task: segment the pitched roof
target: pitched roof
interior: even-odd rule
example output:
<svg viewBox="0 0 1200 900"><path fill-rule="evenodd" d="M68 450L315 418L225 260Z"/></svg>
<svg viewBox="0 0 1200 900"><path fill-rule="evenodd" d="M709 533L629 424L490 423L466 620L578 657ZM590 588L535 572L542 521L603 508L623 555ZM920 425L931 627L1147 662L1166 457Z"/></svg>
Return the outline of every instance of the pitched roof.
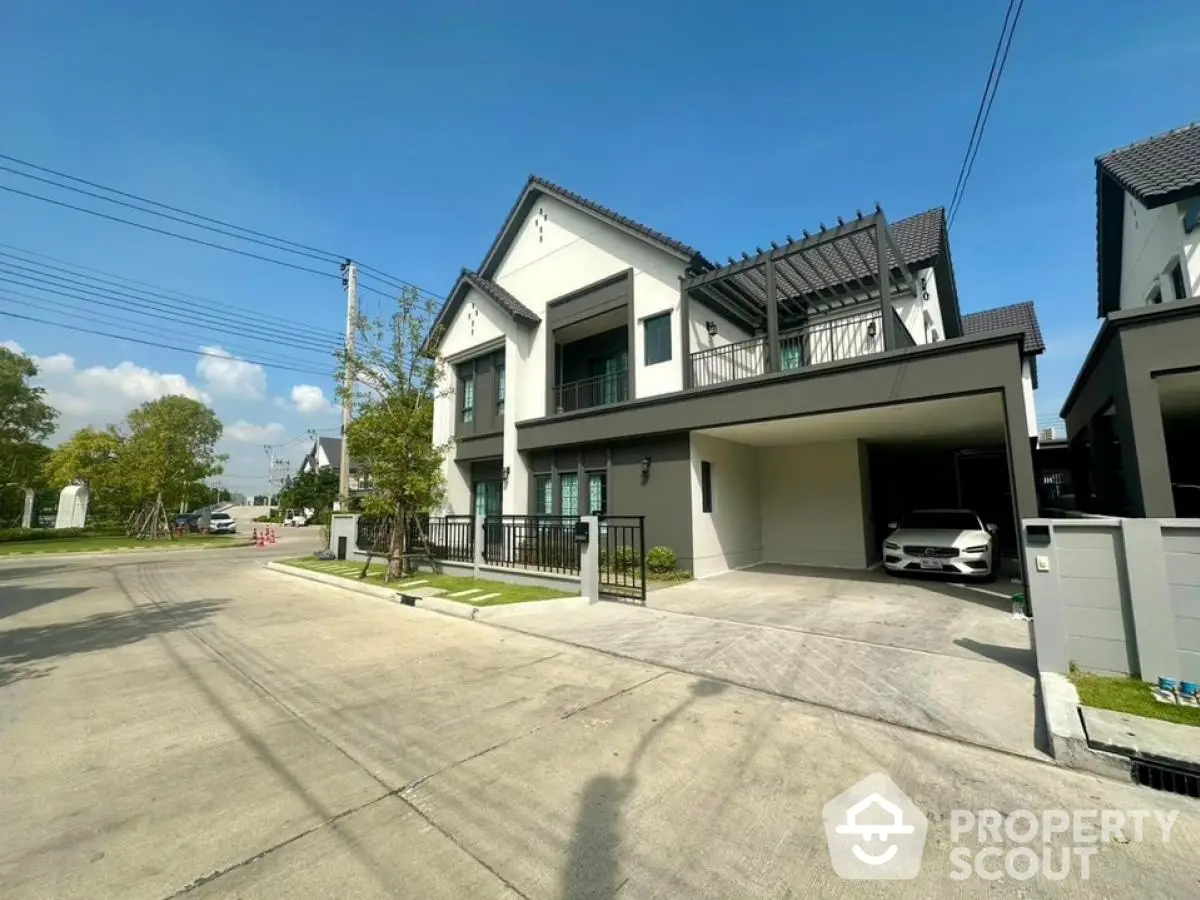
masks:
<svg viewBox="0 0 1200 900"><path fill-rule="evenodd" d="M611 209L536 175L531 175L479 267L480 276L492 277L540 194L550 196L566 204L600 219L627 233L645 240L688 263L694 259L703 262L703 257L698 250L648 226L620 214Z"/></svg>
<svg viewBox="0 0 1200 900"><path fill-rule="evenodd" d="M1033 302L1027 301L1006 306L962 315L962 331L964 336L971 336L1005 329L1020 328L1025 332L1024 353L1029 354L1039 354L1045 351L1045 345L1040 329Z"/></svg>
<svg viewBox="0 0 1200 900"><path fill-rule="evenodd" d="M1167 132L1109 152L1097 158L1097 165L1147 208L1153 209L1200 192L1200 123L1193 124Z"/></svg>
<svg viewBox="0 0 1200 900"><path fill-rule="evenodd" d="M522 303L508 291L493 281L464 268L431 325L421 351L424 355L434 350L463 303L469 290L473 288L490 298L504 312L515 321L529 325L537 325L541 320L537 314Z"/></svg>
<svg viewBox="0 0 1200 900"><path fill-rule="evenodd" d="M943 251L945 244L945 211L943 207L937 207L890 224L889 229L898 248L910 267L922 267L934 261Z"/></svg>

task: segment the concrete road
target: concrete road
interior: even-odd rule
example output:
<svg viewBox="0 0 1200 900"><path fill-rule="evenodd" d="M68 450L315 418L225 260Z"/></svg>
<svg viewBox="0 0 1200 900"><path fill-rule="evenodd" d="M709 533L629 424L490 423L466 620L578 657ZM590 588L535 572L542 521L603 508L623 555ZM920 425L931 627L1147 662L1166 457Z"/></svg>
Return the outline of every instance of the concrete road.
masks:
<svg viewBox="0 0 1200 900"><path fill-rule="evenodd" d="M0 563L0 896L21 898L588 897L1193 897L1200 894L1200 804L1018 758L488 626L403 607L263 571L261 553L208 551L151 558ZM1177 816L1165 844L1152 816L1140 842L1130 827L1075 859L1065 878L951 880L953 850L973 859L992 836L954 832L955 810L1136 810ZM832 871L821 814L824 803L875 771L889 774L930 820L923 865L915 881L844 881ZM979 870L993 873L1017 843L1010 839ZM1050 851L1071 850L1074 836L1055 834Z"/></svg>

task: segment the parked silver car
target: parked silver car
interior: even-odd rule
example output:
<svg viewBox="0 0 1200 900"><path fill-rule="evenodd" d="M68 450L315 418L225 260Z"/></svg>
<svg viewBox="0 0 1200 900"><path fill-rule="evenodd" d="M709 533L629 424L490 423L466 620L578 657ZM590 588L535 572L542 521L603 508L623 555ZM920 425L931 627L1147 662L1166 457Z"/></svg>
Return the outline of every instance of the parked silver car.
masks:
<svg viewBox="0 0 1200 900"><path fill-rule="evenodd" d="M237 530L237 523L227 512L212 512L209 517L208 530L210 534L235 534Z"/></svg>
<svg viewBox="0 0 1200 900"><path fill-rule="evenodd" d="M994 575L996 562L996 549L994 537L998 530L996 525L985 525L975 512L960 509L913 510L898 523L888 523L889 533L883 543L883 564L888 572L936 572L988 579Z"/></svg>

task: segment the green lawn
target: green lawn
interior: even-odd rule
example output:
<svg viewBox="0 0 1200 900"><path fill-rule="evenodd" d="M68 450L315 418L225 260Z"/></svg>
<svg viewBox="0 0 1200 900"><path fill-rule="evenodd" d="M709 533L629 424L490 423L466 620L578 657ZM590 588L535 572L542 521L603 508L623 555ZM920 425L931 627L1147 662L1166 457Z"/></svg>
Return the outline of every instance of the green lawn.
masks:
<svg viewBox="0 0 1200 900"><path fill-rule="evenodd" d="M1110 677L1076 672L1070 676L1078 691L1082 703L1088 706L1181 724L1200 727L1200 709L1163 703L1153 699L1150 686L1139 679Z"/></svg>
<svg viewBox="0 0 1200 900"><path fill-rule="evenodd" d="M373 565L363 582L402 591L407 584L415 588L440 588L443 592L439 597L474 606L492 606L562 598L573 595L567 592L540 587L521 585L489 579L479 579L422 572L408 578L384 583L383 567ZM338 576L353 581L360 581L358 575L362 569L362 562L317 560L313 557L280 561L294 567ZM451 597L446 595L473 589L479 593L464 597ZM482 597L490 594L496 595L480 601L473 601L471 597Z"/></svg>
<svg viewBox="0 0 1200 900"><path fill-rule="evenodd" d="M7 556L52 553L79 553L141 549L151 550L205 549L234 546L248 546L248 540L236 536L218 535L186 535L169 541L164 540L152 541L123 536L90 536L45 540L0 542L0 556Z"/></svg>

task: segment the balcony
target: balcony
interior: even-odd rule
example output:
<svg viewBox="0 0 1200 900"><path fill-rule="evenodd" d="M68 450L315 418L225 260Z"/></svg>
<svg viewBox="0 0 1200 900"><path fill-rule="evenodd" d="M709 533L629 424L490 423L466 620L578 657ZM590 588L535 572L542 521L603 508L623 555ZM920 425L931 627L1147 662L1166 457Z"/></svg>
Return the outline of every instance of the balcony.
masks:
<svg viewBox="0 0 1200 900"><path fill-rule="evenodd" d="M564 413L623 402L629 398L629 375L627 369L621 369L610 373L569 382L555 386L552 395L555 413Z"/></svg>
<svg viewBox="0 0 1200 900"><path fill-rule="evenodd" d="M780 332L778 336L779 355L778 366L768 366L769 341L765 335L696 352L690 355L692 387L703 387L760 377L772 371L787 371L809 366L855 358L915 344L907 330L894 311L896 348L886 348L881 309L876 305L871 308Z"/></svg>

